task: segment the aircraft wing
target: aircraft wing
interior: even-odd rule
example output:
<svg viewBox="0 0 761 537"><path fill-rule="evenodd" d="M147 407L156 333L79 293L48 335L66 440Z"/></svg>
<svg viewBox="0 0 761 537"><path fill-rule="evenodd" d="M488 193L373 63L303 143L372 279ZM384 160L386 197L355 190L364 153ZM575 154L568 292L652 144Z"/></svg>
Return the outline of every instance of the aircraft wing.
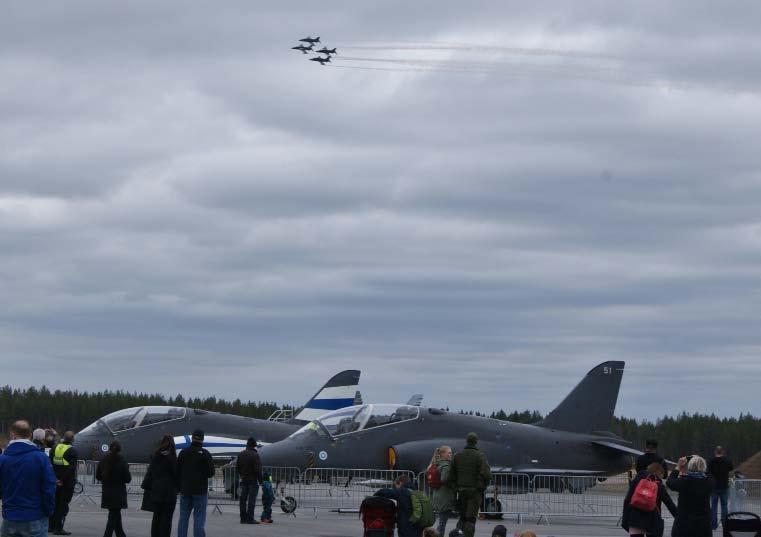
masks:
<svg viewBox="0 0 761 537"><path fill-rule="evenodd" d="M491 467L491 473L498 473L526 474L530 476L539 475L559 476L582 477L603 477L606 475L604 471L590 470L585 470L558 468L520 467Z"/></svg>
<svg viewBox="0 0 761 537"><path fill-rule="evenodd" d="M638 456L642 455L644 452L633 448L612 442L602 441L593 441L592 443L596 445L614 450L619 452L633 455ZM677 463L668 459L664 459L667 465L673 466L677 466Z"/></svg>
<svg viewBox="0 0 761 537"><path fill-rule="evenodd" d="M596 440L591 443L599 446L614 450L619 452L638 456L644 453L641 451L618 443L601 440Z"/></svg>

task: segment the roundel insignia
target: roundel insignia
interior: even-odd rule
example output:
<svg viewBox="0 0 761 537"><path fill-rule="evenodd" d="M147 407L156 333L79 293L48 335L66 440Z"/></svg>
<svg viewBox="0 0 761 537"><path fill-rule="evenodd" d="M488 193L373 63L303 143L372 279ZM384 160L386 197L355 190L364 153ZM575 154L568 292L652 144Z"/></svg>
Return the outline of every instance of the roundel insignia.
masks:
<svg viewBox="0 0 761 537"><path fill-rule="evenodd" d="M321 451L318 456L321 461L324 461L328 459L328 453L325 451Z"/></svg>
<svg viewBox="0 0 761 537"><path fill-rule="evenodd" d="M101 449L102 452L108 452L109 448L107 444L102 444Z"/></svg>

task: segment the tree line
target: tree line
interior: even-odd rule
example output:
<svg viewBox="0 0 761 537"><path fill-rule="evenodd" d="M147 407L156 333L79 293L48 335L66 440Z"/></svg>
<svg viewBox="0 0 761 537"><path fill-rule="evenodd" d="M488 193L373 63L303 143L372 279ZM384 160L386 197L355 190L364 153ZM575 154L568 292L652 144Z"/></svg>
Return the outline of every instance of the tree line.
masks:
<svg viewBox="0 0 761 537"><path fill-rule="evenodd" d="M59 390L51 391L47 387L22 389L5 386L0 389L0 435L7 436L7 428L16 419L27 419L35 427L54 428L60 432L67 430L78 431L109 413L125 408L154 405L198 408L218 412L265 419L279 408L288 408L272 402L234 400L228 401L214 397L202 398L186 398L181 395L172 396L121 391L108 391L91 392L72 390Z"/></svg>
<svg viewBox="0 0 761 537"><path fill-rule="evenodd" d="M279 408L288 408L273 402L236 400L230 401L214 397L202 398L186 398L182 395L170 396L122 391L107 391L92 392L72 390L50 390L46 387L21 389L5 386L0 389L0 435L7 436L7 428L12 421L23 418L29 420L34 427L52 427L60 431L69 429L77 431L109 413L125 408L151 405L189 407L256 418L265 419ZM738 464L761 450L761 419L748 414L742 414L738 417L722 418L712 415L682 413L675 417L665 416L655 421L633 419L621 417L614 418L611 430L623 438L632 442L635 448L644 449L645 441L650 438L658 438L660 453L668 458L674 459L684 454L695 453L710 457L714 445L723 445L728 451L728 456ZM481 412L460 410L461 413L521 423L535 423L544 418L540 412L527 410L508 412L501 410L487 414Z"/></svg>

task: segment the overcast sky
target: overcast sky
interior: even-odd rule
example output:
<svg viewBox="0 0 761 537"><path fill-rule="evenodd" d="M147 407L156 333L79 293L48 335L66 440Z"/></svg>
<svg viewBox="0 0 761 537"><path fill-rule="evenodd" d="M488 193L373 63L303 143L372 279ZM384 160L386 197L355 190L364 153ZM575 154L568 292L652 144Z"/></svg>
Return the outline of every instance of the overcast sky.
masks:
<svg viewBox="0 0 761 537"><path fill-rule="evenodd" d="M91 2L4 3L0 29L0 383L86 389L123 389L301 403L336 370L359 367L367 401L397 402L422 391L431 405L484 410L526 408L549 411L593 365L611 358L628 362L617 413L642 419L685 410L761 414L758 390L761 375L761 40L758 2L636 2L636 12L610 2L399 2L376 2ZM290 48L309 33L340 49L333 65L322 67Z"/></svg>

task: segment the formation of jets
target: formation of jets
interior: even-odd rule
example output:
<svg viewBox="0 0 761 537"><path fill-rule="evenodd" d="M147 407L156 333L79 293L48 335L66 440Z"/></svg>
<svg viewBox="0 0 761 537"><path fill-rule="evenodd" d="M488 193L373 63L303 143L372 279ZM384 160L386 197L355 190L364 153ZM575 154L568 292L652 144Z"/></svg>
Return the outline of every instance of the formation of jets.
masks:
<svg viewBox="0 0 761 537"><path fill-rule="evenodd" d="M325 46L318 50L314 49L315 45L320 42L320 36L314 37L309 36L299 40L300 44L290 48L300 51L304 54L306 54L310 52L318 54L322 54L325 56L316 56L308 59L314 61L323 65L331 62L331 56L337 54L336 48L329 49Z"/></svg>

